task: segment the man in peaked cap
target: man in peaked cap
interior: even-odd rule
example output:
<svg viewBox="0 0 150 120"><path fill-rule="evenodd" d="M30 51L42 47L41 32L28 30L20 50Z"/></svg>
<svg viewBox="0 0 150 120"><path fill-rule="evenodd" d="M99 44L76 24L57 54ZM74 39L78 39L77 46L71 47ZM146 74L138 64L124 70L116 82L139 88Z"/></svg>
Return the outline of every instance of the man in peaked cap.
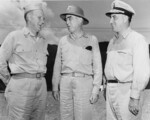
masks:
<svg viewBox="0 0 150 120"><path fill-rule="evenodd" d="M130 25L131 23L132 17L135 13L134 9L131 6L124 2L120 0L116 0L112 3L111 8L112 8L108 13L107 11L106 16L110 17L110 22L112 29L113 30L115 34L113 38L111 39L107 49L107 58L105 68L105 73L107 80L107 94L106 92L107 99L106 103L107 109L107 120L136 120L140 118L141 108L142 97L143 91L148 83L149 77L150 68L149 67L149 55L148 44L143 36L135 31L131 29Z"/></svg>
<svg viewBox="0 0 150 120"><path fill-rule="evenodd" d="M59 16L66 22L67 27L69 31L69 35L67 35L61 38L58 47L54 68L53 81L52 79L53 85L53 95L56 100L59 100L59 89L60 91L60 112L61 120L92 120L92 104L96 102L98 98L99 90L101 84L102 76L102 69L100 52L97 38L93 35L88 35L90 34L84 32L83 27L83 25L88 25L89 21L84 15L84 14L83 10L79 7L75 6L70 5L72 6L68 6L67 11Z"/></svg>
<svg viewBox="0 0 150 120"><path fill-rule="evenodd" d="M23 29L14 31L9 34L8 35L5 39L0 49L0 75L2 79L7 85L5 92L6 99L8 103L8 114L9 120L45 120L45 112L47 92L46 81L44 77L46 72L47 54L47 40L44 39L39 33L43 27L44 21L44 16L41 4L36 4L34 5L30 5L25 7L25 12L24 14L26 22L26 26ZM7 68L8 64L11 72L11 78L9 73Z"/></svg>

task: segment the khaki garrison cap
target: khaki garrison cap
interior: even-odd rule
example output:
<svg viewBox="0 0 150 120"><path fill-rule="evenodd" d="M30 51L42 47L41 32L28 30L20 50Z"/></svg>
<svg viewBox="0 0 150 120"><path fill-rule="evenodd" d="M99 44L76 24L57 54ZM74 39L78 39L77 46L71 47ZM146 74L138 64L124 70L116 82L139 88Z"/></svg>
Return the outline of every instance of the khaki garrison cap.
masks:
<svg viewBox="0 0 150 120"><path fill-rule="evenodd" d="M38 3L36 4L31 4L24 7L24 16L29 12L35 10L42 10L43 12L42 3Z"/></svg>

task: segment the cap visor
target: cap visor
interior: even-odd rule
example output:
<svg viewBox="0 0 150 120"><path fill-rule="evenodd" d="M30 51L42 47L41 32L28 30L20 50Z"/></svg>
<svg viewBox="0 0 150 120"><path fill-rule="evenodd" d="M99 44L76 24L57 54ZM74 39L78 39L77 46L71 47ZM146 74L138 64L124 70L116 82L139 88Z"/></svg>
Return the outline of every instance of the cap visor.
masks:
<svg viewBox="0 0 150 120"><path fill-rule="evenodd" d="M60 14L60 18L65 21L66 21L66 15L72 15L83 18L84 22L83 20L83 25L87 25L89 22L89 20L82 16L76 14L70 13L62 13L64 14Z"/></svg>
<svg viewBox="0 0 150 120"><path fill-rule="evenodd" d="M111 16L112 12L107 12L105 15L109 17Z"/></svg>

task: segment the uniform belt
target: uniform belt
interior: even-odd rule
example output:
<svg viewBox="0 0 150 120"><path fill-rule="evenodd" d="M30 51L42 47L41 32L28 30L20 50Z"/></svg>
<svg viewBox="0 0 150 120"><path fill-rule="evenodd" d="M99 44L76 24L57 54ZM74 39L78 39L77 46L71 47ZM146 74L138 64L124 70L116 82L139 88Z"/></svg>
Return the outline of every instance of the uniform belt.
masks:
<svg viewBox="0 0 150 120"><path fill-rule="evenodd" d="M118 80L107 80L107 83L118 83Z"/></svg>
<svg viewBox="0 0 150 120"><path fill-rule="evenodd" d="M77 77L81 77L92 76L87 74L81 73L73 72L71 73L62 73L62 76L66 76Z"/></svg>
<svg viewBox="0 0 150 120"><path fill-rule="evenodd" d="M39 79L45 76L45 73L32 73L34 74L30 73L15 73L17 74L13 74L11 75L17 77L30 78L39 78Z"/></svg>
<svg viewBox="0 0 150 120"><path fill-rule="evenodd" d="M107 80L107 83L122 83L123 84L128 83L132 83L132 81L130 81L122 82L116 79L114 80Z"/></svg>

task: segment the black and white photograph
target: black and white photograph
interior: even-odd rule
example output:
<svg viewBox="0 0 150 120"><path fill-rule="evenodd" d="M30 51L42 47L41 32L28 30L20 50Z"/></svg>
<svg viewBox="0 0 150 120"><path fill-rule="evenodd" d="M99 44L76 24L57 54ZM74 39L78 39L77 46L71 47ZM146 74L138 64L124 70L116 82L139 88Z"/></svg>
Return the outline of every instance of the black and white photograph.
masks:
<svg viewBox="0 0 150 120"><path fill-rule="evenodd" d="M0 120L150 120L150 0L0 0Z"/></svg>

